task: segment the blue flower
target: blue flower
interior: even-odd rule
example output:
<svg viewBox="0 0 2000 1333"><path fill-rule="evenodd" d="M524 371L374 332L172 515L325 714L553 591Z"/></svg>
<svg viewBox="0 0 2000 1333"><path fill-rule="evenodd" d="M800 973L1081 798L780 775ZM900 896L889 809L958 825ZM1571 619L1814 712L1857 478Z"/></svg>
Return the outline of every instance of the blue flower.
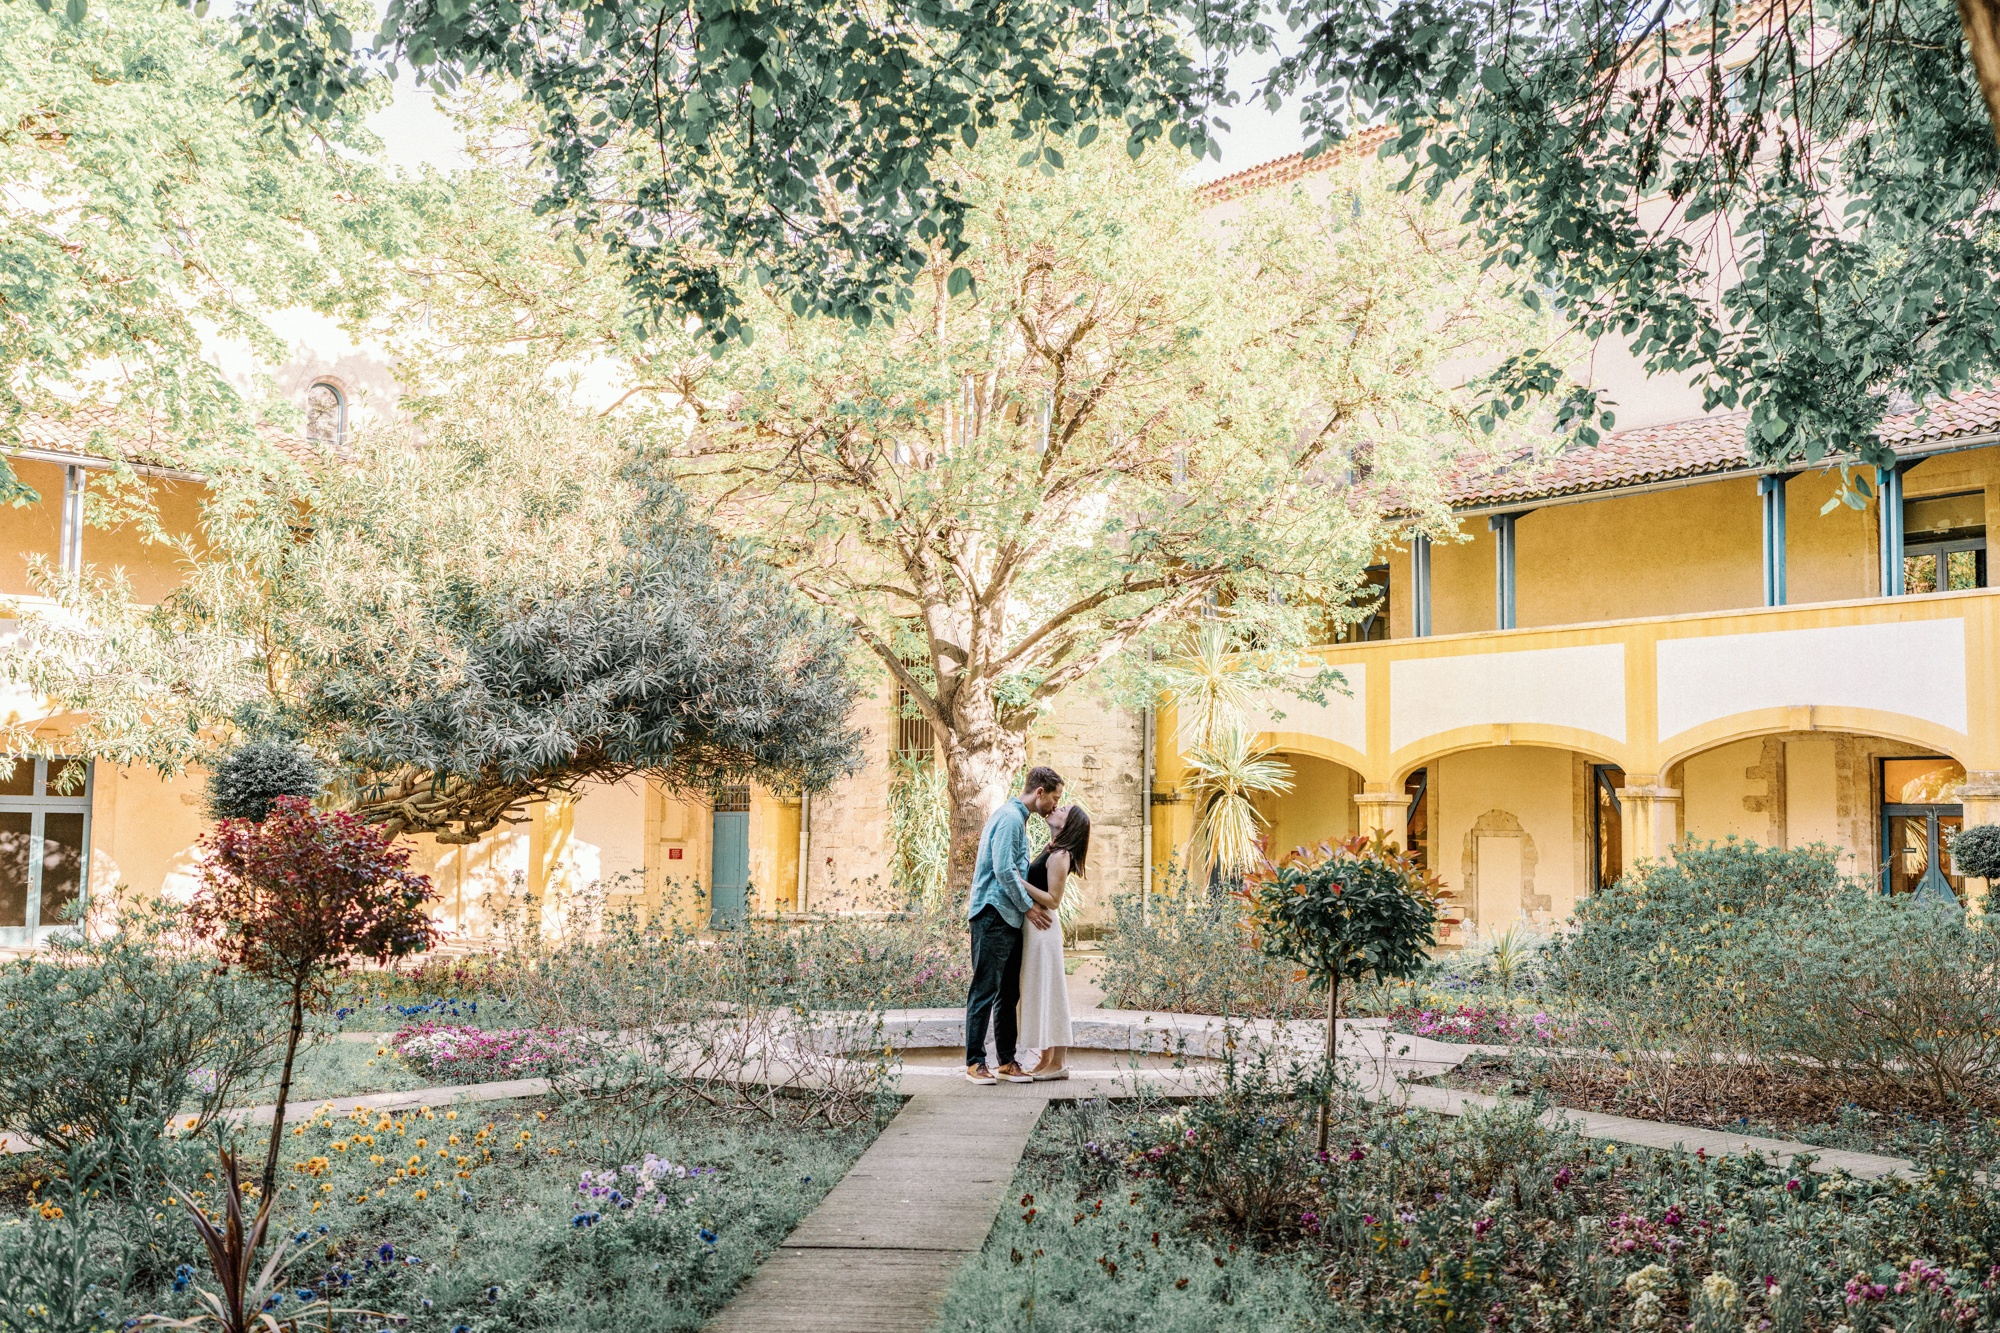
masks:
<svg viewBox="0 0 2000 1333"><path fill-rule="evenodd" d="M391 1244L385 1243L378 1248L378 1255L385 1264L394 1258L394 1249Z"/></svg>
<svg viewBox="0 0 2000 1333"><path fill-rule="evenodd" d="M471 1333L469 1325L461 1324L454 1327L451 1333Z"/></svg>
<svg viewBox="0 0 2000 1333"><path fill-rule="evenodd" d="M293 1238L293 1244L304 1244L309 1240L311 1232L307 1231L302 1231Z"/></svg>
<svg viewBox="0 0 2000 1333"><path fill-rule="evenodd" d="M497 1284L486 1288L486 1298L489 1303L497 1302L500 1296L501 1289Z"/></svg>
<svg viewBox="0 0 2000 1333"><path fill-rule="evenodd" d="M296 1294L300 1301L305 1302L310 1302L315 1299L316 1293L309 1289L297 1289Z"/></svg>
<svg viewBox="0 0 2000 1333"><path fill-rule="evenodd" d="M429 1298L422 1298L420 1303L425 1310L431 1310L434 1306L434 1302Z"/></svg>
<svg viewBox="0 0 2000 1333"><path fill-rule="evenodd" d="M713 1245L717 1239L716 1233L706 1228L702 1228L699 1233L701 1238L709 1244Z"/></svg>

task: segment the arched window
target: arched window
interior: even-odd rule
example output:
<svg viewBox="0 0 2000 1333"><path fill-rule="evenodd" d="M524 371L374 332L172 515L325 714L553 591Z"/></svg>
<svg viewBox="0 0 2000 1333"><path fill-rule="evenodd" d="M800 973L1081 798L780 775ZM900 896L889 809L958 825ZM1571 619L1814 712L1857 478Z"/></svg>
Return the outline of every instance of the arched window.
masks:
<svg viewBox="0 0 2000 1333"><path fill-rule="evenodd" d="M307 389L305 409L307 438L314 443L335 448L343 446L345 438L347 403L344 395L338 385L320 380Z"/></svg>

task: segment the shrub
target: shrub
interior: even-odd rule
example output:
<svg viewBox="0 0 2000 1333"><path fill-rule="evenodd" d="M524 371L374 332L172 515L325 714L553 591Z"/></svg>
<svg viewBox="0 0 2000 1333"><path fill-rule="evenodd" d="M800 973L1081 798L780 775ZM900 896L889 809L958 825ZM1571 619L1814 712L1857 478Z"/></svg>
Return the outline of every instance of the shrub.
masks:
<svg viewBox="0 0 2000 1333"><path fill-rule="evenodd" d="M2000 878L2000 825L1984 825L1964 829L1949 841L1948 845L1954 866L1961 875L1991 880Z"/></svg>
<svg viewBox="0 0 2000 1333"><path fill-rule="evenodd" d="M1144 912L1137 896L1124 895L1112 900L1114 928L1106 940L1105 959L1098 980L1110 1006L1121 1009L1285 1019L1316 1017L1325 1009L1295 967L1262 955L1248 935L1244 911L1234 900L1214 901L1204 892L1184 888L1175 895L1155 895Z"/></svg>
<svg viewBox="0 0 2000 1333"><path fill-rule="evenodd" d="M1855 885L1844 889L1817 910L1797 910L1765 924L1731 962L1763 983L1754 990L1753 1023L1768 1050L1798 1059L1854 1094L1936 1104L1990 1096L2000 1067L2000 919L1968 919L1957 910L1908 899L1886 898Z"/></svg>
<svg viewBox="0 0 2000 1333"><path fill-rule="evenodd" d="M1789 850L1768 849L1732 838L1720 843L1687 843L1677 849L1675 863L1643 863L1615 883L1578 904L1567 932L1552 940L1542 953L1542 968L1560 994L1607 1019L1606 1039L1630 1055L1636 1079L1648 1081L1661 1097L1675 1083L1711 1089L1740 1075L1744 1059L1758 1059L1769 1050L1760 1004L1765 984L1747 950L1764 923L1796 913L1816 914L1841 883L1834 849L1821 845Z"/></svg>
<svg viewBox="0 0 2000 1333"><path fill-rule="evenodd" d="M287 741L269 737L249 739L221 756L210 769L206 787L209 815L212 820L239 819L262 822L278 798L288 796L310 800L318 795L326 779L326 768L311 753Z"/></svg>
<svg viewBox="0 0 2000 1333"><path fill-rule="evenodd" d="M308 1004L326 999L327 981L359 955L380 962L424 951L434 943L437 932L426 911L435 895L427 878L408 869L409 849L349 813L316 811L302 797L280 796L262 823L224 819L202 841L201 882L188 916L197 933L212 940L225 960L286 989L290 1021L261 1188L266 1200L274 1187L292 1071Z"/></svg>
<svg viewBox="0 0 2000 1333"><path fill-rule="evenodd" d="M275 1018L274 990L247 977L221 972L181 936L181 914L169 905L130 908L114 919L107 935L60 931L42 953L0 971L0 1123L60 1152L89 1140L115 1140L137 1107L163 1119L192 1107L198 1128L207 1124L241 1088L257 1086L276 1063L283 1031Z"/></svg>
<svg viewBox="0 0 2000 1333"><path fill-rule="evenodd" d="M1378 834L1372 838L1358 835L1337 844L1323 843L1312 853L1297 851L1282 865L1265 864L1241 893L1250 906L1264 953L1302 965L1313 985L1327 990L1325 1055L1330 1068L1336 1057L1338 996L1343 981L1408 978L1421 970L1436 933L1438 883L1413 858L1403 855ZM1326 1151L1331 1105L1322 1103L1318 1150Z"/></svg>

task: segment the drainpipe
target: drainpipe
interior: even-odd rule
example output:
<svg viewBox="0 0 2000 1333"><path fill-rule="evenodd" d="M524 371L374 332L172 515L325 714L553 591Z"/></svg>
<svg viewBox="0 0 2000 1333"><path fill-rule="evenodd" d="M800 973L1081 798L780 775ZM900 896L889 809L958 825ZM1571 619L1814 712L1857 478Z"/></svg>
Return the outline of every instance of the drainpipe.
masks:
<svg viewBox="0 0 2000 1333"><path fill-rule="evenodd" d="M1153 830L1152 813L1155 757L1154 753L1156 710L1149 706L1142 714L1142 779L1140 796L1142 803L1142 876L1140 889L1141 925L1149 925L1149 907L1152 872L1152 850Z"/></svg>
<svg viewBox="0 0 2000 1333"><path fill-rule="evenodd" d="M810 793L801 793L801 817L798 850L798 868L795 892L795 911L803 915L808 909L808 897L810 842Z"/></svg>

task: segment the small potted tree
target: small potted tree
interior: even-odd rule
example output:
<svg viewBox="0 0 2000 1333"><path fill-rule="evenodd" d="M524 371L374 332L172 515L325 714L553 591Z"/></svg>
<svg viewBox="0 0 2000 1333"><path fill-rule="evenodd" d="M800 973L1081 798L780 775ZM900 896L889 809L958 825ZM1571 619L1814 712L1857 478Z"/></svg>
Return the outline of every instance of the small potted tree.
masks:
<svg viewBox="0 0 2000 1333"><path fill-rule="evenodd" d="M427 878L408 869L409 850L349 813L316 810L305 798L277 796L263 820L224 819L203 839L199 887L188 916L195 933L214 942L224 962L282 986L289 992L291 1022L261 1185L263 1199L272 1197L295 1057L307 1008L326 999L333 978L359 957L382 962L431 949L438 937L427 908L436 897Z"/></svg>
<svg viewBox="0 0 2000 1333"><path fill-rule="evenodd" d="M1249 908L1249 921L1264 953L1300 964L1313 988L1328 989L1325 1051L1330 1074L1337 1054L1337 1009L1341 983L1375 977L1403 979L1415 974L1426 962L1439 919L1440 882L1378 833L1372 838L1360 834L1337 843L1323 843L1311 852L1299 847L1281 866L1265 861L1251 874L1240 894ZM1327 1151L1331 1103L1331 1089L1319 1108L1318 1151Z"/></svg>

